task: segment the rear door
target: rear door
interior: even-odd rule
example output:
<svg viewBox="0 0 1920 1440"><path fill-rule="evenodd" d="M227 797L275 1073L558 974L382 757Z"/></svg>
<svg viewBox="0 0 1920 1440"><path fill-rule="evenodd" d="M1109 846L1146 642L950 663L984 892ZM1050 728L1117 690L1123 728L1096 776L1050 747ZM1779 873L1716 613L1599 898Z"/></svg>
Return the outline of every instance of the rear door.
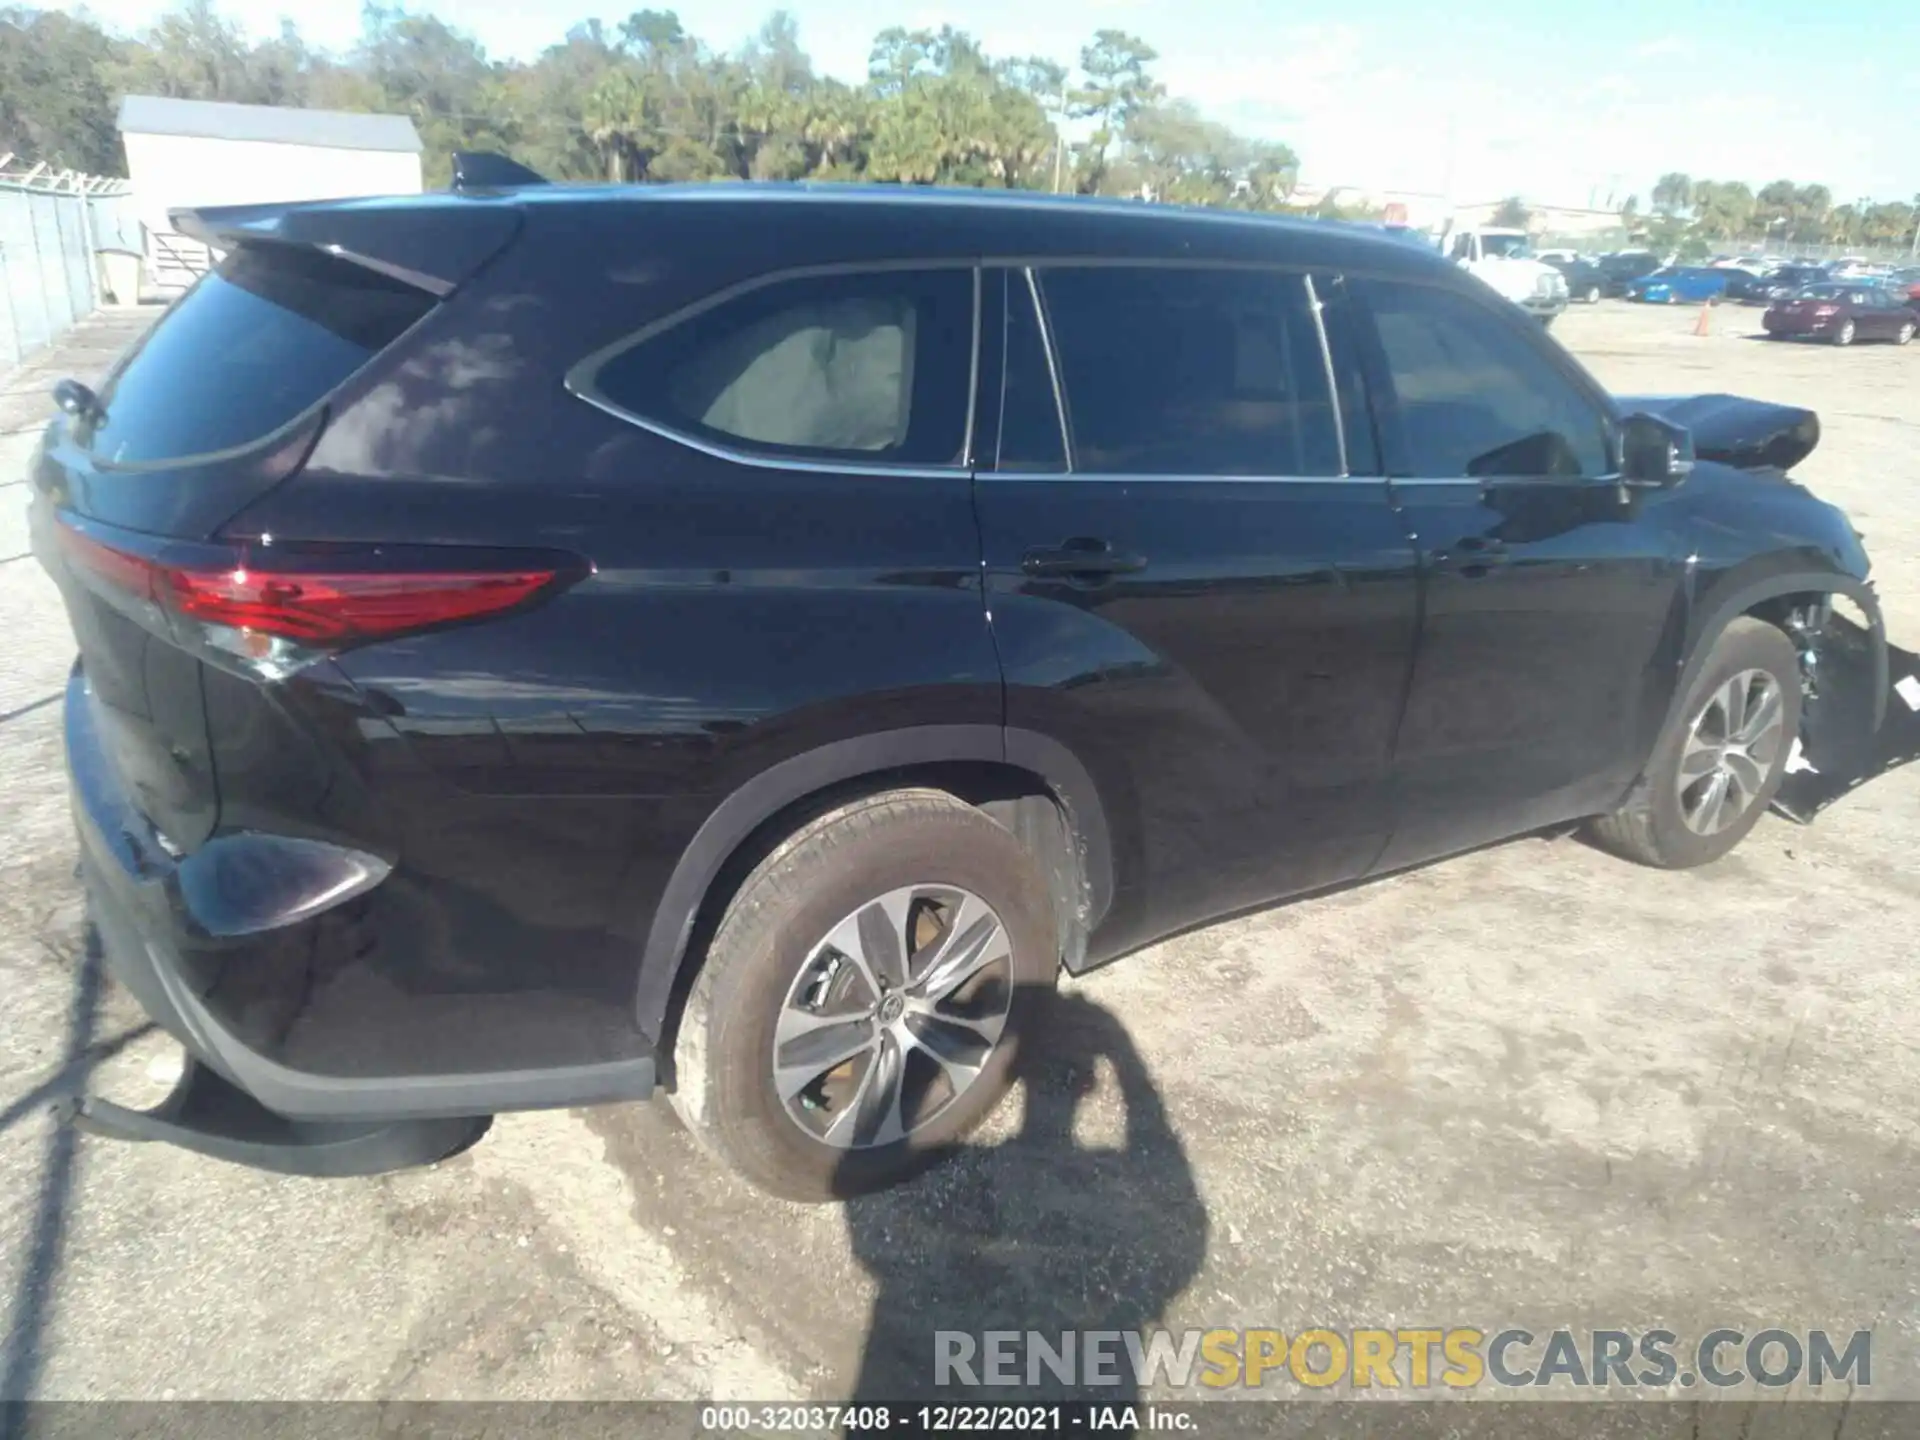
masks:
<svg viewBox="0 0 1920 1440"><path fill-rule="evenodd" d="M1609 807L1639 769L1664 703L1684 555L1669 491L1624 491L1613 479L1607 400L1566 354L1515 313L1449 286L1356 280L1369 382L1395 504L1418 541L1424 602L1418 652L1393 761L1395 827L1383 867L1405 865Z"/></svg>
<svg viewBox="0 0 1920 1440"><path fill-rule="evenodd" d="M91 409L56 419L46 435L33 475L32 521L35 549L63 593L94 702L95 724L122 780L146 816L180 849L192 849L210 833L217 818L218 794L208 736L201 661L181 644L150 588L157 564L191 563L222 522L299 467L324 421L323 398L433 307L427 292L317 251L285 245L242 245L174 306L110 374Z"/></svg>
<svg viewBox="0 0 1920 1440"><path fill-rule="evenodd" d="M1064 264L1006 271L988 292L987 335L1000 337L1005 369L983 374L980 411L988 429L977 490L992 627L1006 677L1008 724L1064 742L1093 772L1117 838L1115 906L1096 948L1108 953L1181 924L1361 874L1385 842L1387 819L1383 783L1414 635L1413 549L1376 470L1365 424L1343 439L1329 372L1355 362L1323 346L1310 280L1297 272L1202 267Z"/></svg>

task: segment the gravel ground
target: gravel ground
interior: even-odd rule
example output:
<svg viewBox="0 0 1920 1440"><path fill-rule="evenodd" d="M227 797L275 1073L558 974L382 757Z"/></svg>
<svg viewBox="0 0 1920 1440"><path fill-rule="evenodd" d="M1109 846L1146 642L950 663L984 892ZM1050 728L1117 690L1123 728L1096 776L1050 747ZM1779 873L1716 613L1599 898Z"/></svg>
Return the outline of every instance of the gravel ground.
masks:
<svg viewBox="0 0 1920 1440"><path fill-rule="evenodd" d="M1574 841L1524 841L1178 938L1067 987L1056 1054L964 1157L905 1189L846 1207L807 1209L759 1198L715 1171L657 1105L503 1118L478 1148L434 1168L365 1181L315 1182L253 1174L166 1148L78 1140L50 1124L45 1102L80 1083L137 1104L162 1094L176 1055L82 957L54 697L72 648L54 593L25 551L22 484L0 487L0 732L0 980L11 1007L0 1045L0 1272L11 1317L0 1396L147 1398L841 1397L923 1381L931 1328L1477 1325L1875 1330L1873 1398L1917 1398L1915 1047L1920 879L1907 848L1920 824L1920 767L1867 787L1805 830L1770 816L1734 857L1701 873L1665 874L1627 866ZM1827 438L1800 474L1866 532L1894 637L1920 638L1920 349L1760 344L1756 312L1722 306L1707 339L1691 334L1696 312L1608 305L1569 312L1555 332L1617 392L1730 391L1817 407ZM96 371L141 321L98 318L44 362L0 382L0 477L18 476L49 375Z"/></svg>

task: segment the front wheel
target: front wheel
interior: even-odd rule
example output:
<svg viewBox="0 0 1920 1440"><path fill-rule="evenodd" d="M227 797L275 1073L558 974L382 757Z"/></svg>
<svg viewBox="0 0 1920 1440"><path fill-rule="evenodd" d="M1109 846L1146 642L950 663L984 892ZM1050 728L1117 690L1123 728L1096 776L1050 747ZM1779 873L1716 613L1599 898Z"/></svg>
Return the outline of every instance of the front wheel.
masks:
<svg viewBox="0 0 1920 1440"><path fill-rule="evenodd" d="M1801 699L1798 658L1789 638L1779 628L1749 617L1739 617L1720 635L1658 743L1642 778L1619 810L1592 823L1589 833L1604 849L1653 867L1678 869L1702 865L1725 856L1754 827L1778 791L1799 726Z"/></svg>
<svg viewBox="0 0 1920 1440"><path fill-rule="evenodd" d="M1895 337L1895 343L1904 346L1912 341L1916 332L1916 326L1914 322L1906 322L1898 330Z"/></svg>
<svg viewBox="0 0 1920 1440"><path fill-rule="evenodd" d="M1585 302L1590 305L1596 305L1601 302L1602 294L1601 287L1597 285L1590 285L1585 292Z"/></svg>
<svg viewBox="0 0 1920 1440"><path fill-rule="evenodd" d="M1056 977L1059 954L1052 905L1035 861L1014 835L979 810L941 791L914 789L888 792L831 811L799 829L750 873L721 920L683 1008L675 1044L673 1105L702 1146L757 1187L794 1200L822 1201L870 1191L906 1177L947 1150L993 1109L1009 1086L1015 1048Z"/></svg>

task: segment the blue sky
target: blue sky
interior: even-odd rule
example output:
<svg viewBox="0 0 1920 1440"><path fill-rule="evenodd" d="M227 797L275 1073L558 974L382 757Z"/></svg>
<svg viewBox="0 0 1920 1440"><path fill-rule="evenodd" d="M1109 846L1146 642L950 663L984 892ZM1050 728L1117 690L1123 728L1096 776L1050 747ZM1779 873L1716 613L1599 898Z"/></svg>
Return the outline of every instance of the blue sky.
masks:
<svg viewBox="0 0 1920 1440"><path fill-rule="evenodd" d="M910 1L870 8L839 0L790 0L805 45L821 69L851 79L863 76L872 33L883 24L954 25L974 33L995 56L1041 53L1069 61L1096 28L1113 25L1140 35L1160 51L1159 78L1219 120L1290 143L1302 156L1305 181L1442 192L1450 175L1462 203L1521 193L1538 203L1583 204L1638 191L1644 204L1654 178L1668 170L1759 185L1777 177L1828 184L1837 199L1911 199L1920 189L1920 6L1909 0L1478 0L992 0ZM588 0L415 0L406 8L435 13L476 36L494 58L531 57L588 14L616 20L638 5L599 10ZM359 30L359 7L341 0L220 0L221 8L255 34L270 33L287 16L316 44L345 49ZM774 8L768 0L705 0L677 7L688 29L718 49L733 49ZM137 31L169 6L162 0L94 0L86 8L110 25Z"/></svg>

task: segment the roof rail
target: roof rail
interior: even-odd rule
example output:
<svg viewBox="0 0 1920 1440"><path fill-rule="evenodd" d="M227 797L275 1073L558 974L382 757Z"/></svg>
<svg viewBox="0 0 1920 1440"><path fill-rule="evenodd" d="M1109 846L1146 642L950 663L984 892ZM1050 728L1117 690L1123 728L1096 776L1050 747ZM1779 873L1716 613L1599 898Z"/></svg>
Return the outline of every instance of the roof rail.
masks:
<svg viewBox="0 0 1920 1440"><path fill-rule="evenodd" d="M451 189L456 192L497 189L550 183L542 176L515 161L494 152L465 151L454 153L452 158L453 170Z"/></svg>

